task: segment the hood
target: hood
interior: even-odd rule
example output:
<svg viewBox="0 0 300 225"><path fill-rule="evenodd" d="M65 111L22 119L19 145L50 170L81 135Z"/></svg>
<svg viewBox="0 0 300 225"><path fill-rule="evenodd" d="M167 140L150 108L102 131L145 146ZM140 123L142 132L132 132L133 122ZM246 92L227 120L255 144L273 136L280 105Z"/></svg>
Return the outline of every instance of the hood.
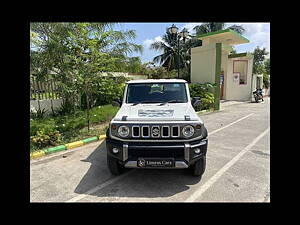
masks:
<svg viewBox="0 0 300 225"><path fill-rule="evenodd" d="M140 104L136 105L128 104L123 104L113 120L121 121L123 116L127 116L126 121L152 121L154 120L159 121L185 121L185 116L189 116L191 121L200 121L198 116L191 105L192 104L186 103L169 103L160 106L160 102L155 104Z"/></svg>

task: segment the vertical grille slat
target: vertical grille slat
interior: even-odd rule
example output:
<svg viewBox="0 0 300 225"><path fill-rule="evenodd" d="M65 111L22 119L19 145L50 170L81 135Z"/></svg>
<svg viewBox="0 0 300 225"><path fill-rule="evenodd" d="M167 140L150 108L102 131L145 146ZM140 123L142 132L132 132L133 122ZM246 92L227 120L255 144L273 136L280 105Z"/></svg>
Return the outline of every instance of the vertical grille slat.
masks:
<svg viewBox="0 0 300 225"><path fill-rule="evenodd" d="M162 126L161 131L162 137L170 137L170 127L168 126Z"/></svg>
<svg viewBox="0 0 300 225"><path fill-rule="evenodd" d="M142 126L142 137L150 137L150 127L148 126Z"/></svg>
<svg viewBox="0 0 300 225"><path fill-rule="evenodd" d="M180 127L178 126L172 126L172 130L171 128L172 132L171 136L174 137L179 137L180 135Z"/></svg>
<svg viewBox="0 0 300 225"><path fill-rule="evenodd" d="M132 126L132 137L140 137L140 127L138 126Z"/></svg>

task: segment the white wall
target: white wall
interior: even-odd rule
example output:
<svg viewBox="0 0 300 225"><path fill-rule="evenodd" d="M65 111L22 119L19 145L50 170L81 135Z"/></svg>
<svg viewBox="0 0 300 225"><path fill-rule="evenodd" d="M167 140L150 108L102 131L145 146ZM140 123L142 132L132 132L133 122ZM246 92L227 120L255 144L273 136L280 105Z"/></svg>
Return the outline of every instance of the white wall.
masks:
<svg viewBox="0 0 300 225"><path fill-rule="evenodd" d="M191 82L194 83L204 83L206 82L215 83L215 79L216 49L216 45L214 44L209 44L209 45L193 48L191 50Z"/></svg>
<svg viewBox="0 0 300 225"><path fill-rule="evenodd" d="M225 77L226 83L226 100L247 101L251 100L252 93L251 91L252 75L252 71L253 59L251 58L245 58L242 57L238 58L229 58L228 61L226 79ZM233 81L233 60L244 60L246 59L248 60L247 79L247 84L245 85L240 85L239 82L235 83Z"/></svg>
<svg viewBox="0 0 300 225"><path fill-rule="evenodd" d="M30 100L30 111L32 111L36 112L39 108L39 103L40 105L40 110L45 109L47 110L46 114L48 114L52 112L51 107L51 99L47 99L43 100ZM63 99L52 99L53 108L54 110L60 107L63 101Z"/></svg>

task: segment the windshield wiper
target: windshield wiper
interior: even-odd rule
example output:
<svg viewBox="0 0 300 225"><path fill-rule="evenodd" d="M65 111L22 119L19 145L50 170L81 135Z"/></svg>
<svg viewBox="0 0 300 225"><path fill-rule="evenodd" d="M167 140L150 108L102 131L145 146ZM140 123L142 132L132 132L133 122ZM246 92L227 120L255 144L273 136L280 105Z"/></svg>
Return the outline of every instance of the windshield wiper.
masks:
<svg viewBox="0 0 300 225"><path fill-rule="evenodd" d="M182 103L182 101L174 100L169 100L171 101L164 102L160 104L161 105L159 106L164 105L168 103Z"/></svg>

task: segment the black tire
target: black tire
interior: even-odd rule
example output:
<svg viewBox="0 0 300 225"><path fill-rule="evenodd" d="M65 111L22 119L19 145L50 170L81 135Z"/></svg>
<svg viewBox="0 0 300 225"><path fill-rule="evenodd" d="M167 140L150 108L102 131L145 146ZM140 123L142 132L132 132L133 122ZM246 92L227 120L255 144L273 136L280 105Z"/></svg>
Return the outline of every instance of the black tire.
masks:
<svg viewBox="0 0 300 225"><path fill-rule="evenodd" d="M124 170L123 166L118 163L118 160L108 155L107 156L107 165L110 171L113 175L120 175Z"/></svg>
<svg viewBox="0 0 300 225"><path fill-rule="evenodd" d="M193 166L193 175L196 176L201 177L205 171L206 165L206 158L204 155L201 159L196 162Z"/></svg>

